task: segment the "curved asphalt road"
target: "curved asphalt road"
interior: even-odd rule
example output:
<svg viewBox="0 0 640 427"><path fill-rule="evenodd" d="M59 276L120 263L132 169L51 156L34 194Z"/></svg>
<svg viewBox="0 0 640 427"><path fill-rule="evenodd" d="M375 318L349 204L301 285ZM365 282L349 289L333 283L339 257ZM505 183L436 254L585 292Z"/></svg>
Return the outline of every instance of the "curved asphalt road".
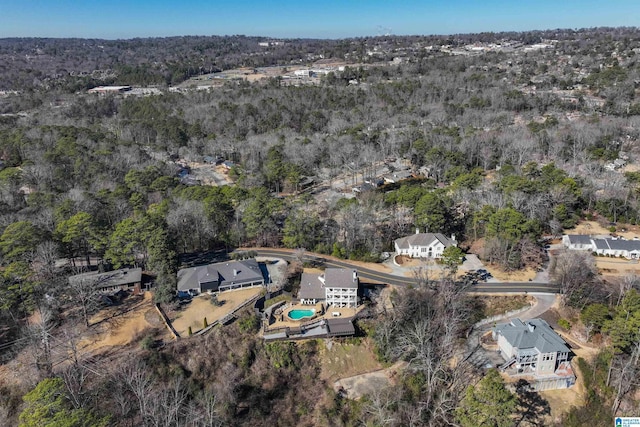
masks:
<svg viewBox="0 0 640 427"><path fill-rule="evenodd" d="M398 286L405 286L415 284L415 279L381 272L363 267L347 260L340 260L324 255L306 252L303 257L306 261L323 263L326 267L352 268L356 268L360 278L368 281ZM465 289L469 292L496 293L549 293L554 294L559 293L559 288L556 284L537 282L516 282L482 283L482 282ZM241 251L247 250L256 251L259 257L277 257L289 260L296 259L295 250L283 249L261 248L248 248Z"/></svg>

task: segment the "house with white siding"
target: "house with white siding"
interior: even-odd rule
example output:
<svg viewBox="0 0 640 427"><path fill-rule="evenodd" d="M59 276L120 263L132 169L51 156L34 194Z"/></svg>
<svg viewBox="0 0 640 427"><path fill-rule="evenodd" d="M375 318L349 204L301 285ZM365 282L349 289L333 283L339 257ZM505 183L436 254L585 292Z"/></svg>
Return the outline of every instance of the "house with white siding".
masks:
<svg viewBox="0 0 640 427"><path fill-rule="evenodd" d="M609 238L596 238L584 235L564 235L562 239L564 246L571 250L587 250L603 256L622 257L629 259L640 259L640 240L636 238L629 240L621 237Z"/></svg>
<svg viewBox="0 0 640 427"><path fill-rule="evenodd" d="M440 233L421 233L416 228L416 234L398 239L394 243L397 255L405 255L414 258L433 258L437 259L442 257L444 249L451 246L458 246L454 235L449 238Z"/></svg>
<svg viewBox="0 0 640 427"><path fill-rule="evenodd" d="M594 251L594 247L593 242L591 236L587 235L563 235L562 240L563 245L569 249L574 250L585 250Z"/></svg>
<svg viewBox="0 0 640 427"><path fill-rule="evenodd" d="M340 308L345 307L356 308L358 304L358 295L359 281L356 269L340 268L327 268L323 274L319 275L307 273L302 274L298 297L301 304L306 304L313 305L317 303L324 303L328 306Z"/></svg>

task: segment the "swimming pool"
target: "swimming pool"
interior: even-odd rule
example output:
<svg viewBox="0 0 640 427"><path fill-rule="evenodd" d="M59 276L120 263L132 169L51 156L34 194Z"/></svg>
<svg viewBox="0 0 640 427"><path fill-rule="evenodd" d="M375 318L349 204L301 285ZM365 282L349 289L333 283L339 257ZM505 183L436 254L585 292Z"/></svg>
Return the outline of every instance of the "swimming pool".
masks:
<svg viewBox="0 0 640 427"><path fill-rule="evenodd" d="M289 311L287 315L290 319L295 320L301 320L301 319L313 317L315 313L315 309L294 309L290 311Z"/></svg>

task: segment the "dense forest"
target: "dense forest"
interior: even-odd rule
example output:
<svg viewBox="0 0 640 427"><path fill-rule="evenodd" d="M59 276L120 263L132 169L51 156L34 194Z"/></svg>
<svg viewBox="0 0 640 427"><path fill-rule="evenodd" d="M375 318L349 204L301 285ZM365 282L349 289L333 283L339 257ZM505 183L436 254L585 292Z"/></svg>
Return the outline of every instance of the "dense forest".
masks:
<svg viewBox="0 0 640 427"><path fill-rule="evenodd" d="M100 262L103 269L140 266L153 277L155 302L175 304L176 272L189 254L256 246L299 248L347 259L378 262L396 239L419 229L456 235L465 250L480 242L480 258L508 272L546 263L545 242L585 219L599 219L614 230L640 222L640 172L616 166L637 164L640 148L640 30L635 28L593 29L419 37L381 37L341 40L291 40L264 48L257 43L268 39L242 36L119 40L49 39L0 39L0 309L0 362L7 377L0 379L0 424L7 425L347 425L475 425L469 415L498 388L503 425L515 424L515 413L524 425L539 425L520 395L518 401L492 372L483 378L471 365L451 363L474 318L474 302L450 278L393 293L393 311L360 321L360 335L371 339L382 364L406 360L409 366L396 386L356 401L344 398L317 379L322 342L264 343L258 336L258 322L251 314L200 339L157 344L153 335L139 343L101 356L77 354L78 331L89 330L75 304L86 290L69 287L66 277L81 270L76 261ZM640 281L632 276L611 284L598 277L589 258L567 255L554 260L552 279L561 285L563 304L603 347L595 361L579 361L589 391L585 405L568 411L557 425L576 426L636 410L640 346ZM239 67L310 64L322 59L345 60L346 68L330 72L313 85L285 85L276 77L255 82L231 81L210 90L174 92L164 90L193 76ZM230 160L229 186L193 185L179 176L186 164L203 164L208 157ZM407 167L413 178L353 195L350 185L382 168L390 172ZM161 94L144 96L96 95L85 91L101 83L160 87ZM511 47L456 55L452 50L508 41ZM20 379L6 379L19 360ZM469 378L476 378L476 396L468 392ZM316 184L308 191L301 191L307 177Z"/></svg>

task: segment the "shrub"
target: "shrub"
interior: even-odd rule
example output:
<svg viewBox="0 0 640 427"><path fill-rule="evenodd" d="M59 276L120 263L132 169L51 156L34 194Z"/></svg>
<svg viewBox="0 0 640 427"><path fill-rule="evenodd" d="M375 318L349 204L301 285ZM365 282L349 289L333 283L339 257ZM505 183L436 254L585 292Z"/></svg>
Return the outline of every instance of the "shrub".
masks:
<svg viewBox="0 0 640 427"><path fill-rule="evenodd" d="M258 317L254 315L249 315L249 316L242 318L239 323L239 329L244 333L248 333L256 331L258 329L260 322Z"/></svg>
<svg viewBox="0 0 640 427"><path fill-rule="evenodd" d="M570 322L566 319L563 318L558 320L558 325L562 328L566 330L568 330L572 327L571 326Z"/></svg>
<svg viewBox="0 0 640 427"><path fill-rule="evenodd" d="M141 347L146 350L149 350L153 348L154 346L155 341L152 336L148 335L144 337L141 342Z"/></svg>

